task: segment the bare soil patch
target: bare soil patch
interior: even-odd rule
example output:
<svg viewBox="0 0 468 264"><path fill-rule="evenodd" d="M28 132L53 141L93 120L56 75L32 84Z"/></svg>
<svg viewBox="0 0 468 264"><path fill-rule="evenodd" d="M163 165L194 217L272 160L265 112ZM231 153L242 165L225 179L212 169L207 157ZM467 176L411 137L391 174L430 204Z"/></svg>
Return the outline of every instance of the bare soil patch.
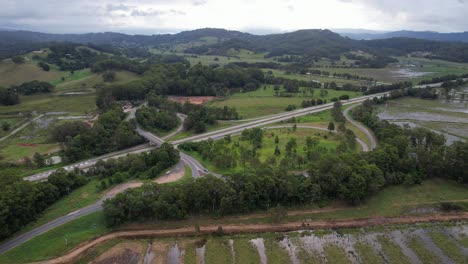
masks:
<svg viewBox="0 0 468 264"><path fill-rule="evenodd" d="M38 145L39 144L29 143L18 143L15 145L23 147L37 147Z"/></svg>
<svg viewBox="0 0 468 264"><path fill-rule="evenodd" d="M175 102L182 103L182 104L188 101L192 104L201 105L211 101L217 98L218 97L210 96L169 96L168 99Z"/></svg>
<svg viewBox="0 0 468 264"><path fill-rule="evenodd" d="M129 263L138 263L141 258L144 247L139 243L135 243L129 242L131 243L122 243L117 245L113 247L109 250L104 253L91 263L100 264L115 264L120 263L124 264Z"/></svg>

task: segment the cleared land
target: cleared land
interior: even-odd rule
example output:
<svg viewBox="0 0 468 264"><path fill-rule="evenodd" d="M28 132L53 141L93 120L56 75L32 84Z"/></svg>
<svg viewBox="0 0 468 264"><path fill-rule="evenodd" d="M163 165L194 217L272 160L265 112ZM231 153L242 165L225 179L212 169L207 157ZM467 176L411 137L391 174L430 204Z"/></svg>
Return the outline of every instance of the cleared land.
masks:
<svg viewBox="0 0 468 264"><path fill-rule="evenodd" d="M211 101L208 105L220 107L228 106L229 107L235 107L243 119L244 118L250 118L264 116L284 112L288 105L294 105L298 108L301 108L302 101L316 98L330 100L331 98L338 97L342 95L348 95L352 98L362 95L360 92L340 91L328 89L327 88L328 94L321 97L320 94L320 89L314 89L314 95L309 94L304 96L302 93L298 93L293 97L283 97L275 96L275 92L272 85L261 86L257 91L242 93L236 93L222 99L218 99Z"/></svg>

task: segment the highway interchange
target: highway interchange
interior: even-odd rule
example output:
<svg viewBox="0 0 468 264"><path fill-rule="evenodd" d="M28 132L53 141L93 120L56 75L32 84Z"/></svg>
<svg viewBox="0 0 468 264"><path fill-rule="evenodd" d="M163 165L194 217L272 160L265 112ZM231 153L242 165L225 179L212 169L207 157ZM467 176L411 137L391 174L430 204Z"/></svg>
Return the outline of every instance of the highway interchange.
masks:
<svg viewBox="0 0 468 264"><path fill-rule="evenodd" d="M319 112L333 108L333 103L329 103L323 105L311 107L254 119L246 123L237 125L222 129L193 136L170 142L175 146L187 142L196 142L211 139L215 140L223 138L228 135L233 135L241 133L244 130L258 127L262 127L292 118ZM80 217L97 211L102 210L102 205L104 200L112 197L105 196L96 203L56 219L35 229L21 235L13 238L0 245L0 254L1 254L33 238L50 230ZM166 142L153 134L138 127L135 131L150 142L150 146L144 145L140 146L84 161L63 167L64 170L70 171L76 168L84 170L92 166L98 161L122 157L131 154L135 154L149 151ZM196 178L208 172L196 159L184 153L180 153L180 157L183 162L191 168L192 173L192 177ZM342 101L343 105L357 104L376 97L382 97L389 94L389 92L363 96L344 101ZM44 172L23 178L30 181L39 181L46 180L49 175L56 170ZM135 108L130 112L129 117L133 118L136 110ZM376 144L372 143L371 149L376 148Z"/></svg>

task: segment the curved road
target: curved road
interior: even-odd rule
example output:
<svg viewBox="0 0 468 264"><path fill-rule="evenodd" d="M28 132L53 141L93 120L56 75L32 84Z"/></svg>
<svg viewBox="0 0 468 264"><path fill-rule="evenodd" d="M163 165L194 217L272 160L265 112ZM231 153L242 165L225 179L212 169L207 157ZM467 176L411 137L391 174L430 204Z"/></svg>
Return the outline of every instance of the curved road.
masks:
<svg viewBox="0 0 468 264"><path fill-rule="evenodd" d="M344 110L343 113L346 119L353 125L363 132L368 138L371 144L370 149L373 150L377 147L377 141L373 134L364 126L357 122L352 119L349 115L349 111L357 106L359 104L352 106Z"/></svg>

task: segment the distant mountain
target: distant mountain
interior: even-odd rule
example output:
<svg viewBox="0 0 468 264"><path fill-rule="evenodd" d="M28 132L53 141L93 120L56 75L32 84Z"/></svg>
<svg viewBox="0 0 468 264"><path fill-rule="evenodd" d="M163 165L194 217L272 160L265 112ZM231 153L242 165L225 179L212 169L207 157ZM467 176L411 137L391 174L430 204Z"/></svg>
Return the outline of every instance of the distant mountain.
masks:
<svg viewBox="0 0 468 264"><path fill-rule="evenodd" d="M402 37L407 38L413 38L426 40L439 41L464 42L468 42L468 32L448 33L441 33L430 31L397 31L393 32L383 33L378 33L344 32L340 33L340 35L354 39L359 40L370 40L379 39L398 38Z"/></svg>
<svg viewBox="0 0 468 264"><path fill-rule="evenodd" d="M215 43L189 46L185 51L190 53L203 54L226 55L231 49L246 49L258 52L269 52L268 56L301 55L311 58L327 57L333 59L339 59L340 55L351 51L362 50L380 57L405 55L414 52L421 52L430 58L437 58L461 62L468 62L468 44L457 42L441 42L442 39L455 38L462 39L467 33L442 34L433 32L416 32L406 31L386 33L381 35L386 37L374 37L379 34L372 34L372 40L357 40L345 37L329 30L310 29L280 34L258 35L222 29L210 28L191 30L173 34L151 35L131 35L111 32L80 34L53 34L25 31L0 31L0 59L27 52L47 45L51 42L71 42L83 44L89 44L123 46L152 46L196 42L200 43L200 39L213 36L219 40ZM427 38L435 38L431 40L426 40L410 37L415 35Z"/></svg>

